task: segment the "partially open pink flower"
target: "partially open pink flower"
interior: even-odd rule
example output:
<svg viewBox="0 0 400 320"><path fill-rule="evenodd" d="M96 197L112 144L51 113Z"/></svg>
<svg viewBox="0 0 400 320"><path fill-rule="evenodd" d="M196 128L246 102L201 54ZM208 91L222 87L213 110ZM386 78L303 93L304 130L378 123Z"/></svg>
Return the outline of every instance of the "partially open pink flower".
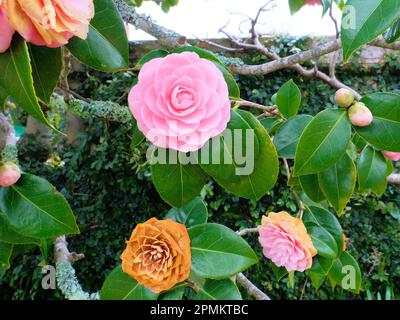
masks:
<svg viewBox="0 0 400 320"><path fill-rule="evenodd" d="M271 259L274 264L280 267L285 267L289 272L294 271L298 271L302 272L312 267L312 257L318 254L316 250L302 220L293 217L286 212L280 212L278 213L272 212L267 216L262 216L262 225L258 226L259 234L259 241L263 248L263 253L267 258Z"/></svg>
<svg viewBox="0 0 400 320"><path fill-rule="evenodd" d="M0 53L2 53L6 51L10 46L14 32L15 31L10 25L6 16L1 7L0 8ZM0 0L0 2L1 4L1 0Z"/></svg>
<svg viewBox="0 0 400 320"><path fill-rule="evenodd" d="M306 5L322 5L322 4L321 0L306 0Z"/></svg>
<svg viewBox="0 0 400 320"><path fill-rule="evenodd" d="M6 10L8 19L11 26L27 41L37 45L44 45L50 47L58 47L67 44L71 37L76 36L82 39L86 39L89 28L89 23L94 15L94 11L93 0L28 0L3 0L0 5Z"/></svg>
<svg viewBox="0 0 400 320"><path fill-rule="evenodd" d="M394 152L386 151L382 151L383 156L390 160L395 161L400 161L400 152Z"/></svg>
<svg viewBox="0 0 400 320"><path fill-rule="evenodd" d="M373 120L373 116L370 110L362 103L361 102L357 102L352 106L348 109L348 113L349 117L351 123L356 126L361 127L369 126L372 122Z"/></svg>
<svg viewBox="0 0 400 320"><path fill-rule="evenodd" d="M133 87L129 95L129 103L130 109L137 121L139 128L150 141L158 147L169 148L184 152L199 150L209 139L218 135L224 131L230 118L230 103L227 85L221 72L213 63L208 60L200 58L195 52L185 52L178 54L171 54L164 58L156 58L144 64L139 74L137 85Z"/></svg>
<svg viewBox="0 0 400 320"><path fill-rule="evenodd" d="M9 187L13 185L19 180L21 176L21 172L18 166L12 162L7 162L5 163L0 165L0 187Z"/></svg>

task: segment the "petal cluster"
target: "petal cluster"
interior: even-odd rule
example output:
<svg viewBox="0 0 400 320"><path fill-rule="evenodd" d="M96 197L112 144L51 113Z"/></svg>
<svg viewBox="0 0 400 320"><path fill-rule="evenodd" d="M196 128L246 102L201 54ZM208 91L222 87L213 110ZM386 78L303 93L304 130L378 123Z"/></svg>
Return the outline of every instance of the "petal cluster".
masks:
<svg viewBox="0 0 400 320"><path fill-rule="evenodd" d="M313 245L311 238L309 236L302 220L293 217L286 212L278 212L280 213L271 212L267 217L263 215L262 223L259 227L259 241L263 248L263 254L275 264L280 267L285 267L289 272L294 271L298 271L302 272L312 267L312 257L316 255L317 251Z"/></svg>
<svg viewBox="0 0 400 320"><path fill-rule="evenodd" d="M8 22L12 29L16 30L24 39L32 44L51 47L58 47L67 44L71 37L76 36L82 39L86 39L89 29L89 24L94 15L94 9L93 0L82 0L78 1L72 0L3 0L1 3L1 8L6 14Z"/></svg>
<svg viewBox="0 0 400 320"><path fill-rule="evenodd" d="M2 53L6 51L10 46L14 32L15 31L10 25L7 18L4 10L0 7L0 53Z"/></svg>
<svg viewBox="0 0 400 320"><path fill-rule="evenodd" d="M121 256L123 271L135 279L144 286L156 293L172 288L174 285L185 280L189 277L191 257L190 240L186 227L169 219L160 221L155 218L152 218L144 223L140 224L135 228L127 245Z"/></svg>
<svg viewBox="0 0 400 320"><path fill-rule="evenodd" d="M21 176L21 172L18 166L12 162L7 162L5 163L0 165L0 187L9 187L13 185L19 180Z"/></svg>
<svg viewBox="0 0 400 320"><path fill-rule="evenodd" d="M144 64L139 74L138 83L132 89L129 95L129 103L130 109L137 121L139 128L152 143L159 147L172 149L184 152L195 151L201 148L209 139L218 135L224 131L230 118L230 103L227 85L221 72L213 63L208 60L200 58L195 52L184 52L179 54L171 54L164 58L156 58Z"/></svg>

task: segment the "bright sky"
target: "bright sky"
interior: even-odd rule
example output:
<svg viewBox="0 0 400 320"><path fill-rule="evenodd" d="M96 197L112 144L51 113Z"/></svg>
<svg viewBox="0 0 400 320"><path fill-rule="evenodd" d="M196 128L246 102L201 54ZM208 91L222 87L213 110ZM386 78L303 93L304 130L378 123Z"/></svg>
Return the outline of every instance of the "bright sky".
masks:
<svg viewBox="0 0 400 320"><path fill-rule="evenodd" d="M145 1L138 11L151 16L156 22L166 27L176 31L190 38L196 37L201 38L218 38L223 36L217 30L228 23L226 30L230 33L239 36L247 36L249 28L248 23L243 23L247 16L254 17L259 9L268 1L266 0L180 0L178 6L172 8L168 14L163 13L161 9L154 3L150 1ZM275 0L275 7L270 11L263 13L259 21L258 32L261 34L289 34L294 36L307 35L335 35L335 30L333 24L328 15L321 19L322 9L320 6L308 6L303 8L293 16L290 15L288 4L288 0ZM142 32L132 28L130 34L130 40L147 40L153 38ZM334 13L338 20L340 16L340 10L335 7Z"/></svg>

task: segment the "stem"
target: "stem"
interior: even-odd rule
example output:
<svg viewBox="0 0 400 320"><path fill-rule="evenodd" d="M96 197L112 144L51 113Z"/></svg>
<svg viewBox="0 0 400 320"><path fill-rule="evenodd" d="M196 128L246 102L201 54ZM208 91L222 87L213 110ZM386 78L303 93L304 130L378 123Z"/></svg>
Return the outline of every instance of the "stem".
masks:
<svg viewBox="0 0 400 320"><path fill-rule="evenodd" d="M238 273L236 277L236 282L240 284L247 292L257 300L271 300L269 296L262 291L250 281L247 277L242 274L244 273Z"/></svg>
<svg viewBox="0 0 400 320"><path fill-rule="evenodd" d="M297 202L299 206L300 210L298 215L300 219L302 219L305 208L304 204L297 192L292 188L291 187L291 191ZM283 159L285 170L287 174L288 179L290 178L291 174L289 166L287 159L283 158Z"/></svg>
<svg viewBox="0 0 400 320"><path fill-rule="evenodd" d="M243 229L236 232L239 235L243 237L244 236L254 233L258 233L258 228L245 228L247 229Z"/></svg>

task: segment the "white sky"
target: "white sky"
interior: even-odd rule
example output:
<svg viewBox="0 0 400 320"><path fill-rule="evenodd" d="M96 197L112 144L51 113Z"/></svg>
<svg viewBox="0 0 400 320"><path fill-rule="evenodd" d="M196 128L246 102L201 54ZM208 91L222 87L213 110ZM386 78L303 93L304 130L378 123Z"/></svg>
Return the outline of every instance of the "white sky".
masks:
<svg viewBox="0 0 400 320"><path fill-rule="evenodd" d="M151 16L156 22L166 27L176 31L190 38L196 37L201 38L219 38L224 36L217 30L229 22L226 30L230 33L239 36L247 36L249 28L248 23L240 23L246 20L246 15L254 18L259 8L265 4L268 0L180 0L178 6L172 8L168 14L163 13L160 7L150 1L145 1L137 11ZM333 24L328 15L321 19L322 9L320 6L306 6L293 16L290 15L288 4L288 0L275 0L275 6L273 10L263 13L259 20L258 31L261 34L289 34L294 36L309 35L335 35L335 30ZM147 40L153 38L141 31L131 28L130 33L130 40ZM338 8L335 7L334 13L338 21L341 13Z"/></svg>

